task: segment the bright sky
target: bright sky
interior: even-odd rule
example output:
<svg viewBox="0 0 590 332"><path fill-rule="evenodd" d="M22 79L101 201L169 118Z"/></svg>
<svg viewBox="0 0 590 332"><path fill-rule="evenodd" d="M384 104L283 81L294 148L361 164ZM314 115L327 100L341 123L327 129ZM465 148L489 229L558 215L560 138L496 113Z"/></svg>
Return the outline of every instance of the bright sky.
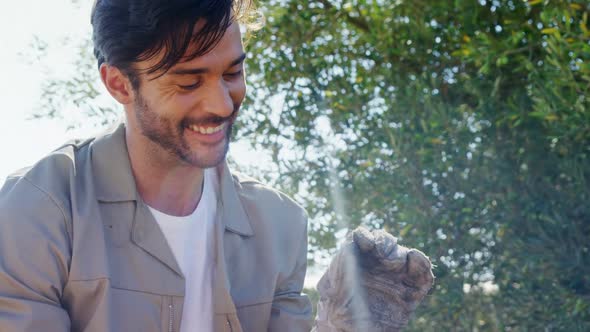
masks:
<svg viewBox="0 0 590 332"><path fill-rule="evenodd" d="M33 40L34 34L49 41L64 37L68 31L75 29L79 31L81 26L89 26L87 15L82 15L83 10L76 10L68 0L37 1L12 1L9 5L3 3L9 0L0 0L7 9L0 11L0 62L2 66L2 74L0 78L0 100L2 104L2 120L0 124L0 183L4 182L5 176L17 169L30 164L55 148L74 134L66 131L67 124L62 121L42 120L27 120L39 104L40 84L43 74L34 68L19 54L28 52L28 46Z"/></svg>

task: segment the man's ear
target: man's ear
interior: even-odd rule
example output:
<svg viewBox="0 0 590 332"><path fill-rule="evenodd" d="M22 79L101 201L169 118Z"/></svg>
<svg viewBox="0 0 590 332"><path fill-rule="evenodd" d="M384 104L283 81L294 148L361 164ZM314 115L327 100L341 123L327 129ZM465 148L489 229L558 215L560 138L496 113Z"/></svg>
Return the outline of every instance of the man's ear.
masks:
<svg viewBox="0 0 590 332"><path fill-rule="evenodd" d="M124 105L132 103L134 100L134 90L132 85L129 79L119 68L103 63L100 67L99 71L100 71L101 80L110 94L120 103Z"/></svg>

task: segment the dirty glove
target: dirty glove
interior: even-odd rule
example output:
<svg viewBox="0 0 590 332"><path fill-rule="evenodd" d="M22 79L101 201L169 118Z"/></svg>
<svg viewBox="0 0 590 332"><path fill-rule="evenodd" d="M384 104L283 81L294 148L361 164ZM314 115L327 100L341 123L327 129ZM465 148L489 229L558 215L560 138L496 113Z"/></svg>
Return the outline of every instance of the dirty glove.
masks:
<svg viewBox="0 0 590 332"><path fill-rule="evenodd" d="M360 227L353 231L343 246L334 257L328 269L319 281L317 288L320 295L315 331L320 332L384 331L393 332L400 331L407 325L411 315L432 286L434 279L428 257L418 250L407 248L397 244L397 238L382 230L371 231Z"/></svg>

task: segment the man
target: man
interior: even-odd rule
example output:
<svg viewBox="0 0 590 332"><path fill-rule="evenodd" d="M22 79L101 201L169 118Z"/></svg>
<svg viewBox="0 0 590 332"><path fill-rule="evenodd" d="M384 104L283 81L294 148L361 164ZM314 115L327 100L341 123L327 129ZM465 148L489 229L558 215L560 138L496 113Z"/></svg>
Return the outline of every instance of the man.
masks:
<svg viewBox="0 0 590 332"><path fill-rule="evenodd" d="M288 197L252 179L231 171L225 162L232 127L245 94L244 54L239 24L250 17L251 4L247 0L225 1L206 0L194 1L97 0L92 12L93 36L101 79L108 91L124 108L126 122L102 136L65 145L31 167L10 176L0 193L0 331L310 331L311 305L301 292L306 269L306 213ZM423 254L400 247L389 234L359 230L335 259L320 284L321 304L316 327L321 331L401 329L432 283L430 264ZM378 302L366 298L371 294Z"/></svg>

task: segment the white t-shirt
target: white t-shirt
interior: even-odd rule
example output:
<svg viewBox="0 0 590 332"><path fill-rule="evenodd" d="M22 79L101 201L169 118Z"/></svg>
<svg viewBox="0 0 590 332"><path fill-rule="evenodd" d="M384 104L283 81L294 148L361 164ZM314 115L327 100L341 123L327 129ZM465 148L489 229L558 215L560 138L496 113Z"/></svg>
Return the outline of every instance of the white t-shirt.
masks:
<svg viewBox="0 0 590 332"><path fill-rule="evenodd" d="M191 331L202 331L206 332L213 331L213 316L212 283L214 264L213 252L214 240L214 225L216 213L218 181L215 167L204 171L204 183L202 195L197 207L191 215L180 217L168 215L149 207L161 229L185 277L185 295L180 332Z"/></svg>

